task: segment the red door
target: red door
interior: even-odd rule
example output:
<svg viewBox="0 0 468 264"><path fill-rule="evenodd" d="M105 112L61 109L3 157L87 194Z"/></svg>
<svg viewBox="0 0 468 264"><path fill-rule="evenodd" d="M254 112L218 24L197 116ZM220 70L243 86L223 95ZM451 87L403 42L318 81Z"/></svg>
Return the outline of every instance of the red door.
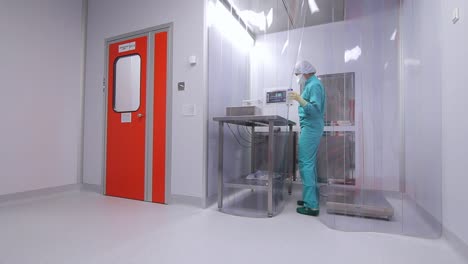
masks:
<svg viewBox="0 0 468 264"><path fill-rule="evenodd" d="M161 32L154 35L154 97L153 132L153 154L152 197L152 202L165 203L165 180L166 130L166 107L167 73L167 32Z"/></svg>
<svg viewBox="0 0 468 264"><path fill-rule="evenodd" d="M145 200L145 151L146 109L147 51L148 36L143 36L108 45L108 94L107 117L106 164L106 191L107 195L139 200Z"/></svg>

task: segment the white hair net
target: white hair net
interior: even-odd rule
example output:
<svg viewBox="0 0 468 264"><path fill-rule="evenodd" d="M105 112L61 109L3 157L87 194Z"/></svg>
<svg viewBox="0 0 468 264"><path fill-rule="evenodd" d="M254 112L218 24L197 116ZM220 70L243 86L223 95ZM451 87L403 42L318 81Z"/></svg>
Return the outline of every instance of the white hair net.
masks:
<svg viewBox="0 0 468 264"><path fill-rule="evenodd" d="M305 74L316 73L316 69L312 64L307 61L301 61L297 63L294 70L295 72L295 74Z"/></svg>

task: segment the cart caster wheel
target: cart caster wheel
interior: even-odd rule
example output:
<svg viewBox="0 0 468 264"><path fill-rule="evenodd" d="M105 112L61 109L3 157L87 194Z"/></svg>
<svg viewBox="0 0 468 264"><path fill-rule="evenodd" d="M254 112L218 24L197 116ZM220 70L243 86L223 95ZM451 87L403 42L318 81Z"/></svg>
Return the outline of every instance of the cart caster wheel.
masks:
<svg viewBox="0 0 468 264"><path fill-rule="evenodd" d="M289 195L292 195L292 192L288 192Z"/></svg>
<svg viewBox="0 0 468 264"><path fill-rule="evenodd" d="M272 214L268 214L268 217L271 218L274 216Z"/></svg>

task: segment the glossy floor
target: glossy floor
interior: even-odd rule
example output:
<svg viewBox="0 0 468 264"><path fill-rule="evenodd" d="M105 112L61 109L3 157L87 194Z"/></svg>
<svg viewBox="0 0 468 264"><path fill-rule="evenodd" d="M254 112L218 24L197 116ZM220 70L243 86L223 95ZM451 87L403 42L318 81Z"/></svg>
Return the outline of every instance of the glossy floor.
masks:
<svg viewBox="0 0 468 264"><path fill-rule="evenodd" d="M296 214L294 201L290 200L284 211L278 216L270 219L237 217L221 213L213 209L201 209L180 205L160 205L102 196L96 193L81 191L73 191L56 195L14 203L0 204L0 264L57 263L159 263L344 263L393 263L445 263L458 264L465 263L463 259L455 253L443 239L429 240L393 235L370 233L348 233L329 229L315 218Z"/></svg>

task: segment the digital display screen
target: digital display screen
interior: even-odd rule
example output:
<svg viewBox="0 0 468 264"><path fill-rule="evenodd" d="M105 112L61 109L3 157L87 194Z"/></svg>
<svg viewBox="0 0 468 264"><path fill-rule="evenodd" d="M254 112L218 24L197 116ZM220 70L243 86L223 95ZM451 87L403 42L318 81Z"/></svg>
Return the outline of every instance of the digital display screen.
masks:
<svg viewBox="0 0 468 264"><path fill-rule="evenodd" d="M285 90L283 91L277 91L267 92L267 103L285 103L287 99L287 94Z"/></svg>

